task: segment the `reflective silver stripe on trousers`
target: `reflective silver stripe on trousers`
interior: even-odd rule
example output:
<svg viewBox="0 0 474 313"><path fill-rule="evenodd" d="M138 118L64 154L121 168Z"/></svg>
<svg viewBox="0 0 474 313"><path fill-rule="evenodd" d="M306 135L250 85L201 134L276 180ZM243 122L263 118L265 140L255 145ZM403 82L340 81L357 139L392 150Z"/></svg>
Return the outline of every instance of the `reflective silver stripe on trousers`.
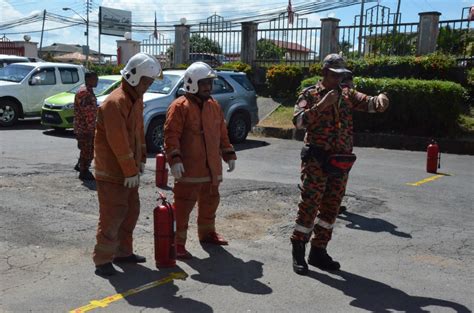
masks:
<svg viewBox="0 0 474 313"><path fill-rule="evenodd" d="M303 226L296 223L295 226L295 230L302 233L307 234L311 233L313 229L313 227L309 228Z"/></svg>
<svg viewBox="0 0 474 313"><path fill-rule="evenodd" d="M316 225L318 225L326 229L332 229L334 228L334 224L331 224L324 221L318 218L316 218Z"/></svg>

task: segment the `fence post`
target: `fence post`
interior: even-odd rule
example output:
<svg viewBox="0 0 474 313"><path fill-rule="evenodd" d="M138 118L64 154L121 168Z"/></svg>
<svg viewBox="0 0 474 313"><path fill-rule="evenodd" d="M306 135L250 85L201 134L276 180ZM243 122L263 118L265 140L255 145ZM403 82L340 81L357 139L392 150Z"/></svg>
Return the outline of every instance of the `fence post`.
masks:
<svg viewBox="0 0 474 313"><path fill-rule="evenodd" d="M140 52L140 41L137 41L129 39L124 39L126 40L117 40L117 49L120 49L121 53L120 54L120 58L118 58L117 62L119 65L122 64L126 64L131 57Z"/></svg>
<svg viewBox="0 0 474 313"><path fill-rule="evenodd" d="M180 64L184 64L188 62L189 58L190 42L190 26L182 24L180 25L175 25L175 43L174 47L173 66L176 67L180 65Z"/></svg>
<svg viewBox="0 0 474 313"><path fill-rule="evenodd" d="M241 48L241 61L254 67L254 60L256 60L257 52L257 34L258 24L253 22L243 22L242 25Z"/></svg>
<svg viewBox="0 0 474 313"><path fill-rule="evenodd" d="M331 53L337 53L338 47L338 42L339 32L338 27L340 20L336 18L321 18L321 30L320 45L319 58L322 59L327 55Z"/></svg>
<svg viewBox="0 0 474 313"><path fill-rule="evenodd" d="M419 15L419 21L417 45L417 55L423 55L435 52L436 48L437 40L439 32L439 16L442 14L439 12L420 12Z"/></svg>

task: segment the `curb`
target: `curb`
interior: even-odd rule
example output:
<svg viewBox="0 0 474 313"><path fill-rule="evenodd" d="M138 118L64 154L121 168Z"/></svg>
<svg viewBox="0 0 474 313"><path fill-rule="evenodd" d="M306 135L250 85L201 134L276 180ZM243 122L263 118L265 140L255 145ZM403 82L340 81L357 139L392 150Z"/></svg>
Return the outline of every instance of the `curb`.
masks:
<svg viewBox="0 0 474 313"><path fill-rule="evenodd" d="M354 133L354 146L361 147L369 147L390 149L420 151L425 151L432 138L426 137L412 136L377 133ZM444 153L462 154L469 155L474 155L474 139L462 139L434 138L440 147L440 151ZM304 139L305 130L289 129L273 127L255 126L252 131L254 135L266 137L271 137L283 139L291 139L301 141Z"/></svg>

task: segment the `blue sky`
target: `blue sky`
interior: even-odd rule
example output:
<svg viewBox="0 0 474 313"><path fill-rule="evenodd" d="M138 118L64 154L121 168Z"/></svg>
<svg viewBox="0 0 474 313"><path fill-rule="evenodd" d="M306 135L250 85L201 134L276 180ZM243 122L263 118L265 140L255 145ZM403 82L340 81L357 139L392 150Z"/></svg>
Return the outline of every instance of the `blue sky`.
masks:
<svg viewBox="0 0 474 313"><path fill-rule="evenodd" d="M132 19L134 23L152 23L154 19L154 12L156 11L159 24L177 24L181 17L185 17L189 21L201 21L215 13L227 18L238 16L253 15L266 12L272 9L285 9L289 0L229 0L223 1L205 0L92 0L92 11L89 16L91 21L97 21L98 10L100 6L132 11ZM70 17L78 17L71 11L63 11L61 7L71 7L85 18L85 0L49 0L45 1L29 0L0 0L0 24L17 21L32 14L41 12L45 9L49 12ZM442 13L440 20L461 19L462 8L474 5L474 0L401 0L402 22L418 22L418 12L437 11ZM43 47L55 42L62 43L86 45L86 39L84 35L85 25L45 32L43 40ZM317 13L305 16L309 19L309 26L319 26L319 18L324 17L336 17L341 19L340 25L352 25L355 15L360 14L360 4L345 8ZM40 33L35 31L41 30L41 23L27 25L0 31L0 36L4 35L11 40L21 40L25 34L29 34L34 42L40 42ZM101 52L116 54L116 41L123 38L101 35ZM91 27L89 40L91 49L98 50L98 30ZM389 7L392 13L396 11L397 0L380 0L380 4ZM143 40L150 34L133 33L132 38L136 40ZM47 21L44 29L54 28L63 25ZM292 0L293 6L314 1L302 0ZM370 2L365 5L366 9L374 6L377 2Z"/></svg>

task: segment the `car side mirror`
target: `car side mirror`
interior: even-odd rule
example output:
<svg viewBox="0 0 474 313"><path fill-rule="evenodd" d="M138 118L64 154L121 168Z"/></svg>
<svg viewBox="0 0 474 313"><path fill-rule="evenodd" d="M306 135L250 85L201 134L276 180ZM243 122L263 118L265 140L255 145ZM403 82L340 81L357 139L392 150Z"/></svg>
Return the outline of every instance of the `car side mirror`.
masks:
<svg viewBox="0 0 474 313"><path fill-rule="evenodd" d="M33 76L30 81L30 85L39 85L41 81L41 78L38 76Z"/></svg>
<svg viewBox="0 0 474 313"><path fill-rule="evenodd" d="M176 93L177 96L181 96L185 95L186 92L184 88L179 88L177 92Z"/></svg>

